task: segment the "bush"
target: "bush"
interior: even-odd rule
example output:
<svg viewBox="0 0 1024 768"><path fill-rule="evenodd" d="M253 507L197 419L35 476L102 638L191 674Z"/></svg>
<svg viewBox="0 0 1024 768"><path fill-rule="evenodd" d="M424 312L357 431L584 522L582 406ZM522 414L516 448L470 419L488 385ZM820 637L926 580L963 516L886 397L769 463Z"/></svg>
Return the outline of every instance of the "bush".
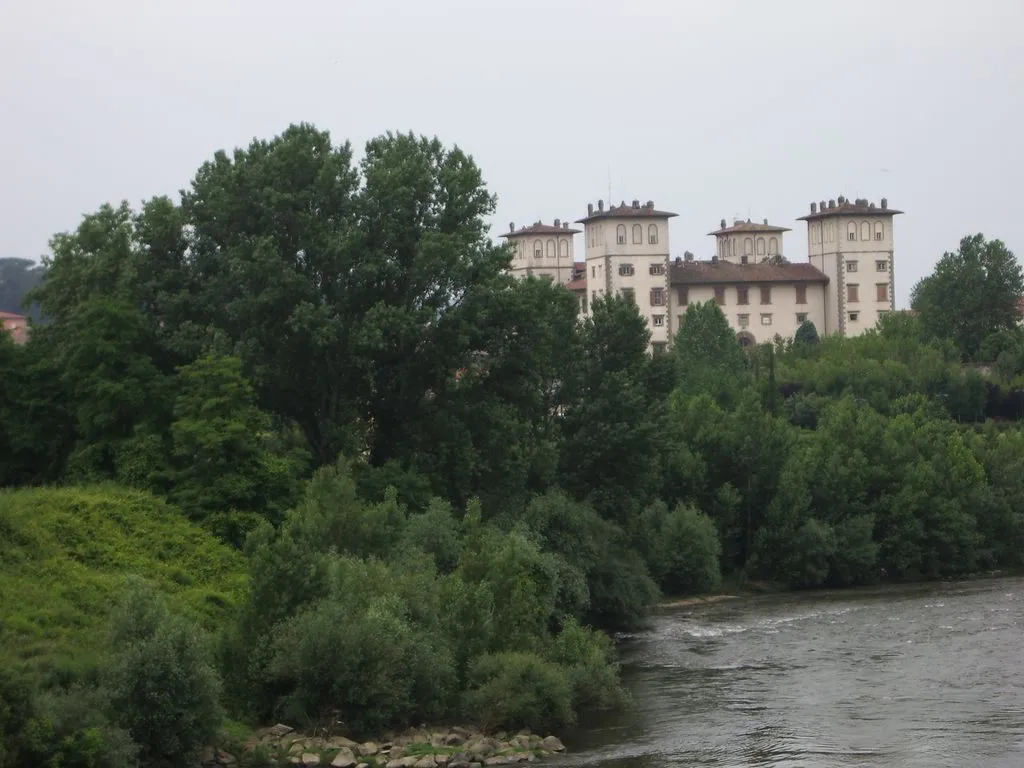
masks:
<svg viewBox="0 0 1024 768"><path fill-rule="evenodd" d="M220 683L204 641L196 627L184 619L170 614L160 595L143 582L134 579L129 582L126 595L111 618L111 654L102 678L114 722L126 730L138 746L143 765L175 767L191 765L203 747L215 737L222 715L219 703Z"/></svg>
<svg viewBox="0 0 1024 768"><path fill-rule="evenodd" d="M614 645L609 636L569 620L553 641L549 655L551 660L560 665L569 675L572 692L572 705L575 712L585 710L594 711L612 709L625 703L628 697L620 684L618 667L614 660L615 652Z"/></svg>
<svg viewBox="0 0 1024 768"><path fill-rule="evenodd" d="M654 556L652 567L664 590L675 595L708 592L718 589L721 583L721 546L715 526L711 518L690 507L679 506L665 518Z"/></svg>
<svg viewBox="0 0 1024 768"><path fill-rule="evenodd" d="M514 729L527 726L535 730L561 728L574 722L572 687L566 670L531 653L507 652L481 656L474 661L469 672L469 688L464 698L466 716L476 721L485 729L503 728Z"/></svg>

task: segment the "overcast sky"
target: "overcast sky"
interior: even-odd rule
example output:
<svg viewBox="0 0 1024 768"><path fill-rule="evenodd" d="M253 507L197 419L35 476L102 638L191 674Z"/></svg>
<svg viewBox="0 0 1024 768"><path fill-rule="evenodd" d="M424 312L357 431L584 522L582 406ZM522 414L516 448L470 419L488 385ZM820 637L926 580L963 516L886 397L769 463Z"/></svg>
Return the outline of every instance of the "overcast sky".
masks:
<svg viewBox="0 0 1024 768"><path fill-rule="evenodd" d="M1001 238L1024 259L1024 44L1024 0L862 0L840 3L823 0L543 0L289 0L0 0L0 256L40 257L53 232L70 229L102 203L177 193L215 151L274 136L293 122L308 121L360 149L367 139L392 129L434 135L473 154L499 203L492 234L504 232L508 222L579 218L600 197L618 200L640 199L680 214L671 224L671 255L711 256L718 221L738 215L791 227L784 248L791 260L806 260L805 214L810 201L844 196L880 199L905 212L895 224L896 302L905 307L912 284L967 232Z"/></svg>

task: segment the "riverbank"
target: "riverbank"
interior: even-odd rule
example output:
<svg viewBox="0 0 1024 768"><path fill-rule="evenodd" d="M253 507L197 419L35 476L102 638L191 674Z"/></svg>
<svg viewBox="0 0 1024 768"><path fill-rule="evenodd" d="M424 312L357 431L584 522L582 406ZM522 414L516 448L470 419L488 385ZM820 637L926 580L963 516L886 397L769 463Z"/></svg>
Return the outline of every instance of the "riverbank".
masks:
<svg viewBox="0 0 1024 768"><path fill-rule="evenodd" d="M477 768L535 762L545 757L564 752L565 748L560 739L551 735L542 737L524 729L513 735L499 732L491 736L475 728L457 727L438 729L411 729L399 734L388 734L380 741L357 742L342 736L301 734L285 724L256 730L245 741L206 749L201 762L205 768L217 766L328 766L336 768Z"/></svg>

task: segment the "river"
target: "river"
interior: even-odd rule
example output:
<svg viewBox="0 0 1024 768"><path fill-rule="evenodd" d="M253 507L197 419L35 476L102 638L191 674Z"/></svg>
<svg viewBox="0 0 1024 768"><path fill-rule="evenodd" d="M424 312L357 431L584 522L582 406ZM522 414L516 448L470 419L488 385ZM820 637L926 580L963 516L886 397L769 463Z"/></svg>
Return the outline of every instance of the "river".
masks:
<svg viewBox="0 0 1024 768"><path fill-rule="evenodd" d="M636 700L630 713L587 723L566 738L570 751L557 765L603 768L660 768L664 766L810 768L865 766L1021 768L1024 764L1024 579L1014 578L831 592L800 593L734 599L710 604L659 609L648 630L622 640L623 679Z"/></svg>

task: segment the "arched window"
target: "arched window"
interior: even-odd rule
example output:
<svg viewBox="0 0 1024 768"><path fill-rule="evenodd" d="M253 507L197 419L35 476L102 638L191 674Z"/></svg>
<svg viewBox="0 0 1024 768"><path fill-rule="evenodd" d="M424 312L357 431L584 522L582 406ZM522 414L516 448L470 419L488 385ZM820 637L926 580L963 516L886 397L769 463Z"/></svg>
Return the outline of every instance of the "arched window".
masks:
<svg viewBox="0 0 1024 768"><path fill-rule="evenodd" d="M538 239L534 243L534 258L543 258L543 246L542 241Z"/></svg>
<svg viewBox="0 0 1024 768"><path fill-rule="evenodd" d="M554 258L555 254L555 243L553 239L549 239L546 244L546 253L548 258Z"/></svg>
<svg viewBox="0 0 1024 768"><path fill-rule="evenodd" d="M624 225L621 224L617 226L616 233L617 244L622 245L626 243L626 229Z"/></svg>
<svg viewBox="0 0 1024 768"><path fill-rule="evenodd" d="M856 223L852 221L848 223L848 234L847 236L849 241L853 241L857 239L857 228Z"/></svg>
<svg viewBox="0 0 1024 768"><path fill-rule="evenodd" d="M835 236L835 232L834 227L832 223L827 223L827 242L834 242Z"/></svg>
<svg viewBox="0 0 1024 768"><path fill-rule="evenodd" d="M651 224L648 228L648 236L649 244L658 244L658 229L655 224Z"/></svg>
<svg viewBox="0 0 1024 768"><path fill-rule="evenodd" d="M751 255L753 252L753 242L752 238L748 237L744 239L744 255Z"/></svg>
<svg viewBox="0 0 1024 768"><path fill-rule="evenodd" d="M564 239L560 239L559 244L559 257L564 258L568 256L568 241Z"/></svg>
<svg viewBox="0 0 1024 768"><path fill-rule="evenodd" d="M757 240L756 245L757 250L756 251L758 255L765 255L765 241L763 237L759 237Z"/></svg>
<svg viewBox="0 0 1024 768"><path fill-rule="evenodd" d="M885 236L884 225L882 221L875 221L873 229L874 233L874 240L884 240Z"/></svg>
<svg viewBox="0 0 1024 768"><path fill-rule="evenodd" d="M768 252L770 255L774 255L778 253L778 239L775 237L770 237L768 244Z"/></svg>
<svg viewBox="0 0 1024 768"><path fill-rule="evenodd" d="M869 222L866 221L861 223L860 228L860 239L865 241L871 239L871 226Z"/></svg>
<svg viewBox="0 0 1024 768"><path fill-rule="evenodd" d="M633 244L642 244L643 236L642 226L639 224L634 224L632 228L632 240Z"/></svg>

